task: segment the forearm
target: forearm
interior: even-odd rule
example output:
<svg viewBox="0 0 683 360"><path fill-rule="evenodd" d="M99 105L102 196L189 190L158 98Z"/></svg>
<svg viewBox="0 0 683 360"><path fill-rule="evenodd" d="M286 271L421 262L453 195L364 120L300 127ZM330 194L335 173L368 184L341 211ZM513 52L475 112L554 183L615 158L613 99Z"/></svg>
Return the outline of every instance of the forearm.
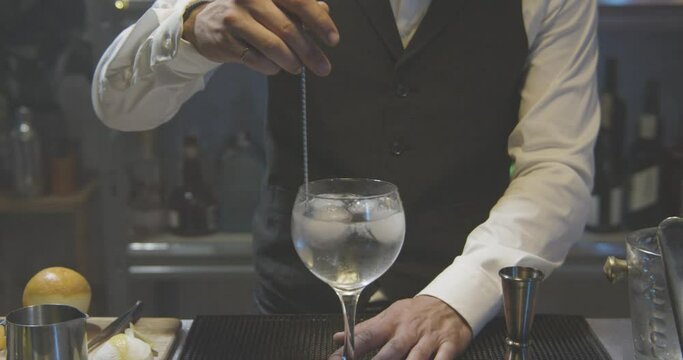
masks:
<svg viewBox="0 0 683 360"><path fill-rule="evenodd" d="M182 19L185 3L181 1L168 8L153 7L134 25L122 32L110 46L102 57L97 67L92 86L92 100L96 113L106 125L119 130L129 131L151 129L170 119L193 94L204 88L206 74L219 64L210 61L198 54L190 44L181 40Z"/></svg>
<svg viewBox="0 0 683 360"><path fill-rule="evenodd" d="M521 265L539 268L548 275L562 263L569 249L580 236L584 224L589 196L588 187L573 171L560 163L540 167L524 179L520 178L510 186L505 195L492 210L489 219L470 234L463 254L424 290L423 294L435 296L445 300L462 314L476 333L497 313L501 299L500 280L497 274L500 269L507 266Z"/></svg>
<svg viewBox="0 0 683 360"><path fill-rule="evenodd" d="M476 333L498 310L501 300L499 269L506 266L523 265L536 267L548 273L561 265L569 249L580 236L587 217L593 178L593 148L599 125L599 112L595 76L597 62L596 25L596 6L594 1L580 2L565 0L558 10L545 17L543 27L533 45L520 108L520 121L509 137L508 147L511 158L515 161L515 170L508 189L491 211L488 219L469 235L463 253L421 293L440 298L459 312L468 322Z"/></svg>

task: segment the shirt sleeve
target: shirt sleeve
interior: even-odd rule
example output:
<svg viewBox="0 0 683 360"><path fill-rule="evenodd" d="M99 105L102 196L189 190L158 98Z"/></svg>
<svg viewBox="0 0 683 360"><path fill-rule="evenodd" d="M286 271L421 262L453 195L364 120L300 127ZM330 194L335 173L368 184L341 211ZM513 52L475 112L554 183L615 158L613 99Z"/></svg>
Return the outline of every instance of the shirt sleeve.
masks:
<svg viewBox="0 0 683 360"><path fill-rule="evenodd" d="M515 170L508 188L491 211L487 220L469 234L463 253L419 294L437 297L459 312L477 334L490 319L498 313L502 302L502 292L498 272L502 267L518 265L537 267L547 274L561 265L574 242L580 238L587 216L593 180L593 148L599 127L599 106L596 86L597 48L596 31L597 5L595 0L564 0L547 7L542 16L529 22L538 31L530 37L530 55L527 62L527 76L521 95L520 120L508 139L508 151L515 163Z"/></svg>
<svg viewBox="0 0 683 360"><path fill-rule="evenodd" d="M185 101L195 93L203 89L209 72L220 64L205 58L197 52L191 44L182 39L182 16L189 0L157 0L151 8L133 25L123 31L108 48L98 63L92 85L92 102L98 117L108 126L119 130L130 131L151 129L173 117Z"/></svg>

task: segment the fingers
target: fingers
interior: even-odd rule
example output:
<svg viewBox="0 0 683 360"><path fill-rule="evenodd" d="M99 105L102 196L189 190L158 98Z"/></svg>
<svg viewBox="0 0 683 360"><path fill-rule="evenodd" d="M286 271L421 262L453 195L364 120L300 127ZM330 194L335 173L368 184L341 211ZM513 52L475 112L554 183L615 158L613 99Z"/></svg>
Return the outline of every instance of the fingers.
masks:
<svg viewBox="0 0 683 360"><path fill-rule="evenodd" d="M323 9L324 10L329 14L330 9L328 4L326 2L322 1L317 1L318 5L322 7Z"/></svg>
<svg viewBox="0 0 683 360"><path fill-rule="evenodd" d="M222 62L234 61L234 59L239 59L243 64L252 69L267 75L273 75L279 72L280 67L261 54L257 49L253 49L247 44L234 37L227 33L224 33L220 42L221 46L213 49L210 55L212 60Z"/></svg>
<svg viewBox="0 0 683 360"><path fill-rule="evenodd" d="M337 28L330 16L324 7L319 5L317 1L309 0L274 0L275 3L289 12L297 16L307 28L328 45L333 46L337 44L339 40L339 33Z"/></svg>
<svg viewBox="0 0 683 360"><path fill-rule="evenodd" d="M334 344L340 345L343 344L344 338L344 333L342 332L338 332L333 335L333 340Z"/></svg>
<svg viewBox="0 0 683 360"><path fill-rule="evenodd" d="M280 69L280 67L261 54L258 50L249 48L248 50L244 50L248 47L245 46L241 51L246 53L239 55L242 59L242 63L248 67L258 72L260 72L266 75L274 75L278 73Z"/></svg>
<svg viewBox="0 0 683 360"><path fill-rule="evenodd" d="M405 357L417 342L417 337L404 332L397 335L387 342L373 359L374 360L384 360L401 359Z"/></svg>
<svg viewBox="0 0 683 360"><path fill-rule="evenodd" d="M379 347L386 342L387 338L368 329L363 331L355 333L355 345L354 349L356 358L361 358L369 352ZM343 359L343 347L341 347L329 357L329 360L334 360ZM341 344L343 344L344 338L342 332L342 337Z"/></svg>
<svg viewBox="0 0 683 360"><path fill-rule="evenodd" d="M280 71L280 67L264 56L256 49L252 49L245 43L226 33L226 44L232 57L240 59L243 64L252 69L267 75L273 75Z"/></svg>
<svg viewBox="0 0 683 360"><path fill-rule="evenodd" d="M418 342L412 349L409 354L406 360L424 360L432 358L432 354L436 353L438 349L438 345L434 339L430 337L422 337Z"/></svg>
<svg viewBox="0 0 683 360"><path fill-rule="evenodd" d="M356 325L354 329L354 335L355 351L356 357L361 357L369 352L382 346L392 335L393 329L382 313L374 317ZM343 345L344 341L344 332L338 332L333 335L333 340L336 344ZM342 355L342 349L338 349L330 358L332 359Z"/></svg>
<svg viewBox="0 0 683 360"><path fill-rule="evenodd" d="M361 357L367 353L379 347L385 343L391 335L386 331L381 331L385 328L380 328L376 329L355 330L354 342L355 346L355 352L357 357ZM334 344L343 345L344 341L344 333L338 333L333 336ZM333 354L341 353L341 349Z"/></svg>
<svg viewBox="0 0 683 360"><path fill-rule="evenodd" d="M378 328L377 331L370 329L366 329L356 333L355 340L355 351L357 356L361 357L373 350L376 349L386 342L390 337L389 329L385 327L386 328Z"/></svg>
<svg viewBox="0 0 683 360"><path fill-rule="evenodd" d="M405 359L408 360L419 360L432 359L432 356L436 353L434 360L450 360L455 359L460 352L458 347L453 342L445 342L439 346L437 342L432 338L423 337L411 349L409 345L413 341L406 341L407 337L402 339L398 338L395 342L390 341L372 360L381 360L388 359L403 358L408 350L411 351ZM328 358L330 360L342 360L343 356L343 348L340 348ZM366 354L366 352L360 353L356 345L356 356L360 357ZM343 342L343 332L342 335Z"/></svg>
<svg viewBox="0 0 683 360"><path fill-rule="evenodd" d="M385 312L383 312L369 319L359 323L355 325L354 329L356 337L357 337L361 334L378 326L386 327L386 323L384 326L379 325L383 323ZM339 344L343 344L344 338L344 331L338 332L333 335L333 341Z"/></svg>
<svg viewBox="0 0 683 360"><path fill-rule="evenodd" d="M462 317L448 305L441 300L429 297L417 297L412 299L397 301L379 315L357 326L356 341L356 356L361 357L374 349L382 347L373 359L378 360L403 359L412 360L434 359L439 360L453 359L463 351L472 339L471 330ZM341 359L341 349L332 355L332 359ZM341 340L341 334L335 334L335 340Z"/></svg>
<svg viewBox="0 0 683 360"><path fill-rule="evenodd" d="M243 62L248 66L258 71L269 75L275 73L274 65L294 74L299 74L304 65L317 75L322 76L328 75L331 70L331 64L319 46L301 26L305 25L315 34L332 34L338 39L336 27L329 16L327 4L313 0L279 0L275 3L270 0L227 0L211 2L194 17L192 23L188 25L187 38L203 56L215 61L228 62ZM243 51L246 47L250 49L247 53ZM278 3L287 4L281 7Z"/></svg>
<svg viewBox="0 0 683 360"><path fill-rule="evenodd" d="M434 360L451 360L455 358L459 353L459 349L454 343L450 342L444 342L439 348Z"/></svg>
<svg viewBox="0 0 683 360"><path fill-rule="evenodd" d="M249 44L251 49L256 49L262 54L283 69L294 74L299 74L302 65L298 58L279 36L277 36L261 24L249 16L239 20L234 20L231 24L234 35Z"/></svg>
<svg viewBox="0 0 683 360"><path fill-rule="evenodd" d="M328 357L328 360L343 360L343 347L340 347L332 354Z"/></svg>
<svg viewBox="0 0 683 360"><path fill-rule="evenodd" d="M254 11L254 18L269 30L283 40L290 49L297 55L299 60L308 68L312 70L318 75L323 76L328 75L331 70L331 66L329 61L315 42L306 34L286 15L276 6L272 2L268 2Z"/></svg>

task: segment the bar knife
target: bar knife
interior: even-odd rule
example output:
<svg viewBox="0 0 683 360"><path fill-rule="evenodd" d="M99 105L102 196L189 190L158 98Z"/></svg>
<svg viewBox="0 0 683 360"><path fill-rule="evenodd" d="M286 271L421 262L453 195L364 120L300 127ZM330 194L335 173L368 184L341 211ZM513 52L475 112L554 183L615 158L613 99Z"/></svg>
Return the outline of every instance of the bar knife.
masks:
<svg viewBox="0 0 683 360"><path fill-rule="evenodd" d="M130 309L116 319L91 339L88 343L88 352L93 350L113 336L120 333L128 327L130 323L135 323L141 317L142 301L138 300Z"/></svg>

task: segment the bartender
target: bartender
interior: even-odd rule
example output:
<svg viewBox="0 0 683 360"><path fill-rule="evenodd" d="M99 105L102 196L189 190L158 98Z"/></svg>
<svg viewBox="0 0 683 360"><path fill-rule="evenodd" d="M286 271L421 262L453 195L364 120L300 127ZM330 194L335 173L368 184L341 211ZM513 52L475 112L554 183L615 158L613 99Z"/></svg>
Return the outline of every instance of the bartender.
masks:
<svg viewBox="0 0 683 360"><path fill-rule="evenodd" d="M311 178L358 177L385 179L398 185L406 212L407 231L404 247L394 266L370 290L394 303L378 315L356 327L356 351L359 356L378 348L377 359L451 359L463 352L476 334L499 310L502 299L498 269L513 265L535 266L548 273L562 263L570 247L581 235L587 215L593 176L593 147L600 121L595 78L597 60L596 21L596 0L366 0L216 0L212 1L158 0L137 23L122 32L103 55L93 80L93 101L98 116L111 128L129 131L152 129L170 119L187 99L201 90L221 63L239 63L270 76L266 145L268 167L254 224L255 263L258 281L254 299L264 313L337 312L340 304L332 291L305 268L293 249L290 232L291 207L298 187L303 181L299 74L303 65L317 76L307 76Z"/></svg>

